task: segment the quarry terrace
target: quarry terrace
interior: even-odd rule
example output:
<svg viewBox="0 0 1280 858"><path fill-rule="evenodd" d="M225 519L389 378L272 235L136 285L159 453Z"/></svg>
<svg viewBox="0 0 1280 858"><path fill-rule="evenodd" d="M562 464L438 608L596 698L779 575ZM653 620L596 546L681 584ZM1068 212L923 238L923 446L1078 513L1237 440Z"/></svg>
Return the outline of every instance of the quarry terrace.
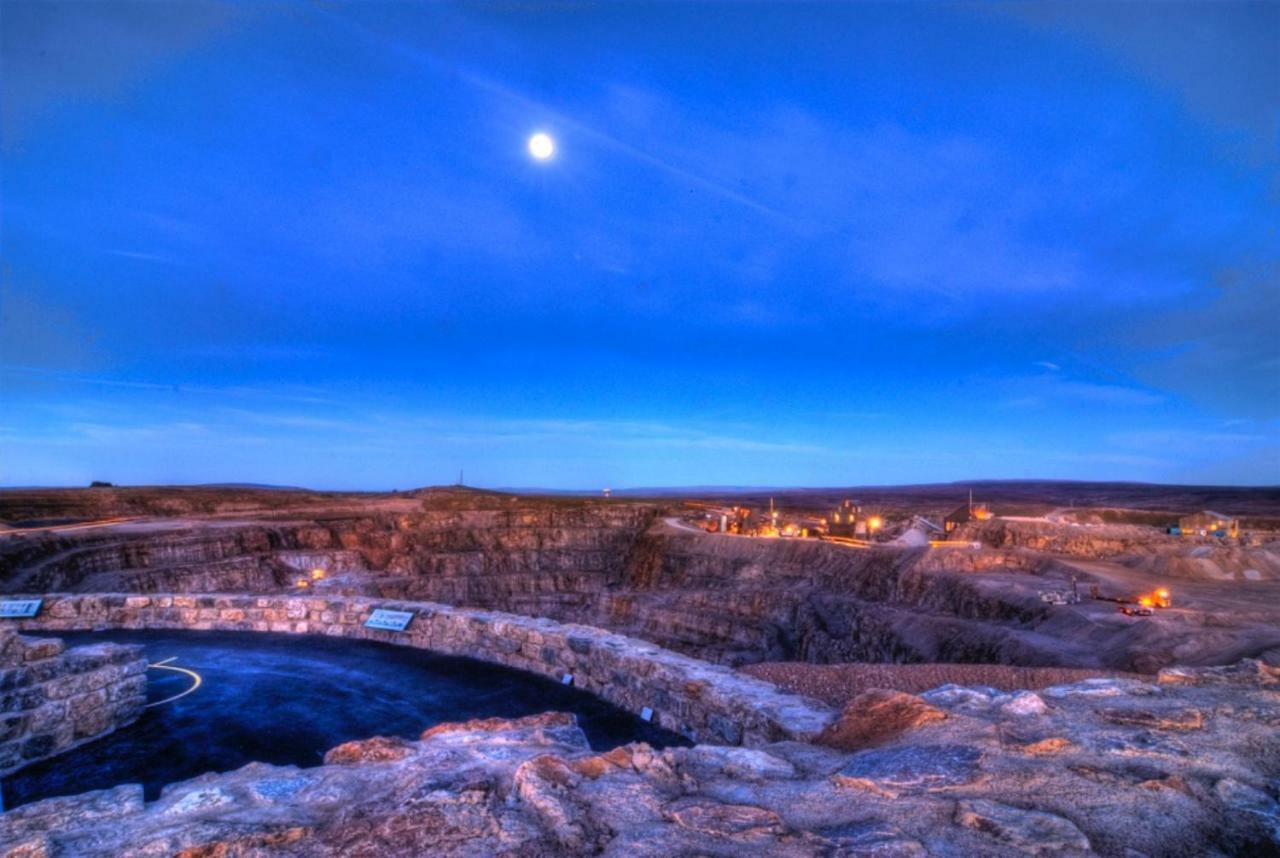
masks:
<svg viewBox="0 0 1280 858"><path fill-rule="evenodd" d="M383 854L715 854L724 849L763 855L1265 854L1275 838L1280 686L1280 499L1275 492L993 483L968 488L869 489L838 501L830 492L649 498L534 496L451 487L377 495L215 487L0 491L0 588L4 589L5 731L0 757L9 809L0 818L4 854L348 854L355 843ZM1139 830L1131 821L1159 816L1163 825Z"/></svg>

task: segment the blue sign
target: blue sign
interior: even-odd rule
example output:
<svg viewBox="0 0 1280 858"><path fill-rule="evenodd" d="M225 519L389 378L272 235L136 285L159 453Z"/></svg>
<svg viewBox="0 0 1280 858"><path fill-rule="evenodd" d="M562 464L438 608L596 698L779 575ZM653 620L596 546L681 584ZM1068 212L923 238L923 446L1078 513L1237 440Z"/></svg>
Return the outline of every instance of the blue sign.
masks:
<svg viewBox="0 0 1280 858"><path fill-rule="evenodd" d="M30 600L12 600L0 601L0 618L29 618L37 616L42 604L42 599L34 599Z"/></svg>
<svg viewBox="0 0 1280 858"><path fill-rule="evenodd" d="M363 625L369 628L404 632L415 615L414 612L383 609L375 609Z"/></svg>

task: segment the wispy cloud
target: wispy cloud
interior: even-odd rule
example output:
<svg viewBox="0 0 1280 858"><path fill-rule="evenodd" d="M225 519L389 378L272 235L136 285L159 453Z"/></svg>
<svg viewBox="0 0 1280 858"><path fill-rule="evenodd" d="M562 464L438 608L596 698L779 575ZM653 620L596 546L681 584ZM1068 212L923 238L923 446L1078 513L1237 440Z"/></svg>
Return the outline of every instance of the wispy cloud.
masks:
<svg viewBox="0 0 1280 858"><path fill-rule="evenodd" d="M1075 404L1108 408L1141 409L1157 406L1167 402L1168 397L1157 391L1142 387L1066 378L1058 374L1045 374L1037 376L1008 378L994 384L1007 392L1001 403L1006 408L1037 408Z"/></svg>
<svg viewBox="0 0 1280 858"><path fill-rule="evenodd" d="M540 417L497 417L463 414L438 414L386 410L353 400L320 412L293 409L251 408L213 404L196 407L180 402L150 407L147 418L139 419L136 408L117 402L68 403L50 411L39 429L26 434L25 441L36 443L117 446L140 444L180 447L238 439L308 446L336 444L348 450L396 452L443 447L507 452L534 447L560 449L580 454L588 449L620 456L678 450L780 455L829 455L835 452L821 445L772 438L763 433L733 434L688 423L653 420ZM138 390L164 390L163 385L129 384Z"/></svg>
<svg viewBox="0 0 1280 858"><path fill-rule="evenodd" d="M302 387L282 387L276 388L236 385L224 386L135 380L114 378L89 374L11 364L0 364L0 377L70 387L81 386L114 388L161 392L178 395L185 394L212 397L251 398L314 404L319 405L336 403L332 398L319 394L315 389Z"/></svg>
<svg viewBox="0 0 1280 858"><path fill-rule="evenodd" d="M452 62L446 63L431 53L375 31L338 12L312 6L312 11L375 45L381 51L388 51L412 63L453 80L459 80L476 89L510 102L516 103L545 118L546 124L556 129L567 129L607 147L637 162L759 213L778 219L784 218L783 213L750 196L714 180L700 173L660 157L569 115L508 85Z"/></svg>
<svg viewBox="0 0 1280 858"><path fill-rule="evenodd" d="M135 251L120 249L104 249L103 252L109 255L141 261L155 262L164 264L173 265L181 264L179 261L163 254Z"/></svg>
<svg viewBox="0 0 1280 858"><path fill-rule="evenodd" d="M1159 449L1176 452L1211 452L1219 448L1236 448L1247 447L1276 440L1274 434L1269 438L1266 434L1185 429L1154 429L1113 433L1107 436L1107 441L1114 445L1138 449Z"/></svg>
<svg viewBox="0 0 1280 858"><path fill-rule="evenodd" d="M392 432L402 432L416 427L455 443L482 445L497 441L508 443L558 442L567 444L603 447L690 449L788 454L818 454L832 452L823 446L753 437L734 436L686 424L675 424L658 421L546 418L417 418L401 419L381 417L374 424Z"/></svg>

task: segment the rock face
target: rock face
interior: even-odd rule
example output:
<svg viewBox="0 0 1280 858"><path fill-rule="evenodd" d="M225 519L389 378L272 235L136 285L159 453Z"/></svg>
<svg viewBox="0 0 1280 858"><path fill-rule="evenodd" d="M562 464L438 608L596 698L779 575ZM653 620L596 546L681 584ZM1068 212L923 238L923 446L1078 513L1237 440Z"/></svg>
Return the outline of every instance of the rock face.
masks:
<svg viewBox="0 0 1280 858"><path fill-rule="evenodd" d="M295 511L295 515L240 519L159 519L100 530L34 534L0 541L0 578L6 591L159 592L271 591L291 587L298 573L320 568L330 574L357 573L363 592L476 606L555 592L579 602L620 577L635 539L654 521L659 509L650 505L577 502L555 505L478 498L464 507L404 501L396 505Z"/></svg>
<svg viewBox="0 0 1280 858"><path fill-rule="evenodd" d="M102 644L65 649L61 640L25 637L8 630L0 633L0 776L37 761L102 736L137 719L146 704L146 663L141 646Z"/></svg>
<svg viewBox="0 0 1280 858"><path fill-rule="evenodd" d="M1009 714L1005 695L976 687L934 696L949 716L897 734L879 747L852 753L791 741L750 748L702 745L656 751L640 743L594 754L570 715L551 713L513 720L488 719L431 728L417 741L374 739L339 746L315 769L258 765L168 786L158 801L143 804L141 787L127 787L26 805L0 816L0 855L99 856L185 855L378 856L602 855L609 856L778 856L1269 855L1280 849L1277 725L1280 703L1274 690L1242 671L1234 680L1123 687L1104 699L1084 690L1046 699L1044 711ZM1150 712L1170 723L1189 708L1208 714L1201 730L1166 730L1158 724L1118 723L1108 712ZM1052 762L1032 748L1054 747Z"/></svg>
<svg viewBox="0 0 1280 858"><path fill-rule="evenodd" d="M1051 556L1018 542L975 551L884 547L861 551L808 539L754 539L691 531L667 521L679 508L650 503L556 500L448 492L363 501L347 498L312 507L314 496L281 496L278 509L248 511L239 519L222 506L203 517L147 519L103 529L5 536L0 542L0 590L8 592L294 592L299 578L308 578L306 592L429 601L537 616L607 628L706 660L733 665L780 660L816 662L955 662L1100 667L1151 671L1176 663L1222 663L1280 644L1280 596L1272 581L1253 582L1263 588L1248 609L1135 621L1115 614L1089 615L1077 606L1050 607L1038 599L1039 589L1064 586L1064 572ZM203 511L197 499L176 495L167 501Z"/></svg>

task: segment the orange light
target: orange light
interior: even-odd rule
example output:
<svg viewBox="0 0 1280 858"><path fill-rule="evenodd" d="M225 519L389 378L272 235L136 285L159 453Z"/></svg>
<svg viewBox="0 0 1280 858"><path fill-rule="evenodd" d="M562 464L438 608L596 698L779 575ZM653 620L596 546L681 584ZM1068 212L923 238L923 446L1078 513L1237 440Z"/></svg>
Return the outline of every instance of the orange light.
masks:
<svg viewBox="0 0 1280 858"><path fill-rule="evenodd" d="M315 568L311 570L311 578L314 580L319 580L325 577L326 573L324 569L320 568Z"/></svg>
<svg viewBox="0 0 1280 858"><path fill-rule="evenodd" d="M1139 604L1144 607L1150 607L1153 605L1153 601L1149 596L1144 596L1139 599Z"/></svg>
<svg viewBox="0 0 1280 858"><path fill-rule="evenodd" d="M310 583L307 578L298 578L295 583L298 588L303 589L309 587Z"/></svg>
<svg viewBox="0 0 1280 858"><path fill-rule="evenodd" d="M1156 591L1157 596L1162 599L1168 599L1170 595L1169 590L1162 588Z"/></svg>
<svg viewBox="0 0 1280 858"><path fill-rule="evenodd" d="M868 521L868 527L874 530L878 529L882 526L883 522L881 518L877 516L872 516Z"/></svg>

